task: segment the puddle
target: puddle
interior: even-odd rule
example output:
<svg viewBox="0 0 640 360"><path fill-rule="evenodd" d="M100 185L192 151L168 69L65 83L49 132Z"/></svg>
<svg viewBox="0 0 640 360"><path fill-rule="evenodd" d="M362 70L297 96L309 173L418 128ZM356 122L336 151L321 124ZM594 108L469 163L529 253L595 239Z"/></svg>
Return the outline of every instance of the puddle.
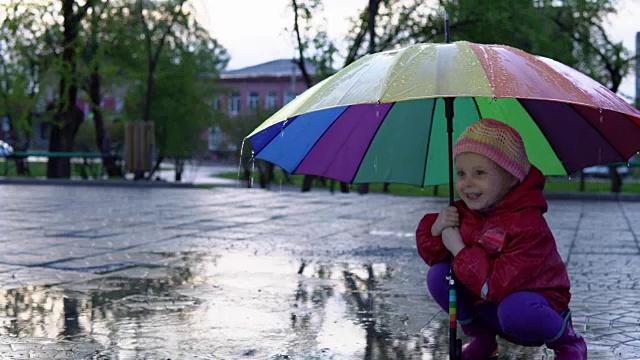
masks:
<svg viewBox="0 0 640 360"><path fill-rule="evenodd" d="M373 230L369 231L370 236L371 235L380 236L393 236L403 238L415 238L415 235L416 236L414 232L399 232L395 231L377 230Z"/></svg>
<svg viewBox="0 0 640 360"><path fill-rule="evenodd" d="M171 359L447 359L448 343L447 318L426 295L422 284L423 275L406 273L397 264L348 262L313 262L277 256L256 256L252 253L186 254L181 266L164 270L137 268L111 273L85 282L49 287L39 286L0 291L0 335L17 339L41 338L95 345L96 350L86 358L115 359L163 358ZM540 350L506 346L502 359L540 358Z"/></svg>

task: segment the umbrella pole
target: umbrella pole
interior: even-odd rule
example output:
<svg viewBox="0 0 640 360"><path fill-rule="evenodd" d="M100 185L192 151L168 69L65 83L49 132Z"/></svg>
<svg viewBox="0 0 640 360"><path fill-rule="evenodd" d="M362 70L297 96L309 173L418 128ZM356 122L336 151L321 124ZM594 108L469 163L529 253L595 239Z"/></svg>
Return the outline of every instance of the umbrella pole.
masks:
<svg viewBox="0 0 640 360"><path fill-rule="evenodd" d="M453 270L453 265L451 265L449 269L449 274L448 278L449 284L449 325L450 345L449 343L450 360L456 360L460 359L461 353L461 340L457 339L457 300ZM453 136L454 98L444 98L445 104L445 114L447 121L449 168L449 203L451 207L454 202L453 162Z"/></svg>

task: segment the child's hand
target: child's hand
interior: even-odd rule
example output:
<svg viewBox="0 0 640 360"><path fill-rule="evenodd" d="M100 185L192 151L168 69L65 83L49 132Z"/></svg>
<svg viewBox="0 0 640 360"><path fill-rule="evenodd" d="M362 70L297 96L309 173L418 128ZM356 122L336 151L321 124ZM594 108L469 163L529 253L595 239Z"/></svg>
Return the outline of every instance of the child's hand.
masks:
<svg viewBox="0 0 640 360"><path fill-rule="evenodd" d="M459 227L459 215L455 206L448 206L441 211L436 220L432 226L431 231L432 236L441 236L445 228L452 227Z"/></svg>
<svg viewBox="0 0 640 360"><path fill-rule="evenodd" d="M465 245L460 234L459 228L455 227L448 227L443 231L442 236L442 240L445 247L455 256L465 247Z"/></svg>

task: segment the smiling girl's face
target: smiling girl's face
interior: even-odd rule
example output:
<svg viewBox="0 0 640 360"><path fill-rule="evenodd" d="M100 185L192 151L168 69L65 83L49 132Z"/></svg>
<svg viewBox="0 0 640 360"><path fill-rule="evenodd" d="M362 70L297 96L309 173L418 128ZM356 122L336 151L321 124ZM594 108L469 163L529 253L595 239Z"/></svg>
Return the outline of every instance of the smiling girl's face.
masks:
<svg viewBox="0 0 640 360"><path fill-rule="evenodd" d="M457 155L455 159L457 178L455 186L461 198L470 209L477 210L487 209L496 205L519 183L515 177L488 158L482 155L468 152L464 152Z"/></svg>

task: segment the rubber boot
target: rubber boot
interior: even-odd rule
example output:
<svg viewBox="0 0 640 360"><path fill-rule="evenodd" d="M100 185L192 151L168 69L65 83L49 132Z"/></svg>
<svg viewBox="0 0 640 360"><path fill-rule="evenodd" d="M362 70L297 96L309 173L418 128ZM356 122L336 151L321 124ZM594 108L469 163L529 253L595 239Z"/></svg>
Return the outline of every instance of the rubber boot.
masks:
<svg viewBox="0 0 640 360"><path fill-rule="evenodd" d="M461 327L465 335L471 338L471 341L463 346L461 360L487 360L497 358L498 346L496 339L496 332L488 326L479 321L475 321L471 323L463 325L461 323Z"/></svg>
<svg viewBox="0 0 640 360"><path fill-rule="evenodd" d="M556 360L587 360L587 348L586 343L583 338L574 331L570 314L564 330L558 339L546 344L548 348L554 350Z"/></svg>

